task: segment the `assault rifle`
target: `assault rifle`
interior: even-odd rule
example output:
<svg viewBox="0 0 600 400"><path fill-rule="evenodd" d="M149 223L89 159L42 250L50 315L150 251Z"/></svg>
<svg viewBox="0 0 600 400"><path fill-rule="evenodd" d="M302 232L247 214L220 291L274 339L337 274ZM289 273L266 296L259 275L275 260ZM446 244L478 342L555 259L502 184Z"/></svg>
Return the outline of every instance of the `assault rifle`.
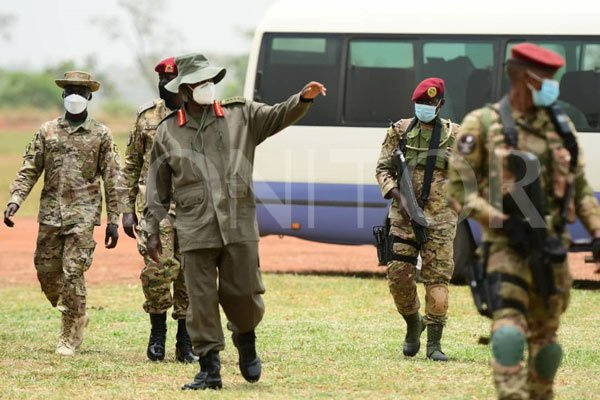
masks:
<svg viewBox="0 0 600 400"><path fill-rule="evenodd" d="M423 211L417 201L412 183L411 171L408 167L403 151L397 148L392 157L392 164L395 169L398 189L404 201L400 206L404 206L410 218L411 225L414 233L416 242L421 246L427 241L427 237L425 229L429 224Z"/></svg>

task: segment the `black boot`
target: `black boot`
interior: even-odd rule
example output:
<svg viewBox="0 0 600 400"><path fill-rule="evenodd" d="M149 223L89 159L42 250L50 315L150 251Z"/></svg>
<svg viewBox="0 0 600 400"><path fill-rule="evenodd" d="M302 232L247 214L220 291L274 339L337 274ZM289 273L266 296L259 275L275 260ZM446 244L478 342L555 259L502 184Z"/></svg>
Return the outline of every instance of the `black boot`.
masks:
<svg viewBox="0 0 600 400"><path fill-rule="evenodd" d="M403 345L403 352L404 356L412 357L416 355L420 348L420 338L421 334L425 328L422 321L421 315L417 311L417 313L406 316L403 315L404 321L405 319L407 325L407 329L405 339Z"/></svg>
<svg viewBox="0 0 600 400"><path fill-rule="evenodd" d="M176 358L178 362L185 363L191 363L199 361L199 357L194 354L192 348L192 344L186 328L186 319L178 319L178 328L176 338Z"/></svg>
<svg viewBox="0 0 600 400"><path fill-rule="evenodd" d="M448 357L442 352L441 345L441 340L444 326L441 324L428 324L427 327L427 358L436 361L441 361L443 362L448 361Z"/></svg>
<svg viewBox="0 0 600 400"><path fill-rule="evenodd" d="M182 388L182 390L194 390L217 389L222 389L222 382L220 372L221 365L218 351L210 351L204 356L199 358L200 368L200 372L195 375L194 379L191 383L185 384Z"/></svg>
<svg viewBox="0 0 600 400"><path fill-rule="evenodd" d="M245 380L252 383L256 382L260 379L261 373L261 359L257 356L255 346L255 340L256 336L254 331L243 333L233 333L232 336L233 343L238 350L239 356L239 363L240 371Z"/></svg>
<svg viewBox="0 0 600 400"><path fill-rule="evenodd" d="M147 350L147 357L153 361L160 361L164 360L165 354L165 347L167 327L166 324L166 313L158 314L154 314L150 313L151 329Z"/></svg>

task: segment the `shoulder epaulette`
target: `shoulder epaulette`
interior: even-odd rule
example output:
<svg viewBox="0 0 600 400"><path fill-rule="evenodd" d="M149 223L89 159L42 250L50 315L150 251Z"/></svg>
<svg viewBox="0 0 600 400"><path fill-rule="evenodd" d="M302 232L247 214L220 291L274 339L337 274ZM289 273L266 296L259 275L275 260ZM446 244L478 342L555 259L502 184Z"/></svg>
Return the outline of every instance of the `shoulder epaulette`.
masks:
<svg viewBox="0 0 600 400"><path fill-rule="evenodd" d="M236 104L244 104L246 103L246 99L245 98L240 96L235 96L237 97L233 97L223 100L220 105L224 106Z"/></svg>
<svg viewBox="0 0 600 400"><path fill-rule="evenodd" d="M158 126L164 122L166 120L177 114L178 110L173 110L171 111L161 119L157 125Z"/></svg>
<svg viewBox="0 0 600 400"><path fill-rule="evenodd" d="M412 120L413 119L401 119L392 124L392 126L394 130L399 136L403 136L404 134L408 133L407 130L411 124Z"/></svg>
<svg viewBox="0 0 600 400"><path fill-rule="evenodd" d="M156 102L153 100L142 105L138 108L137 113L138 116L142 114L143 112L153 108L156 106Z"/></svg>

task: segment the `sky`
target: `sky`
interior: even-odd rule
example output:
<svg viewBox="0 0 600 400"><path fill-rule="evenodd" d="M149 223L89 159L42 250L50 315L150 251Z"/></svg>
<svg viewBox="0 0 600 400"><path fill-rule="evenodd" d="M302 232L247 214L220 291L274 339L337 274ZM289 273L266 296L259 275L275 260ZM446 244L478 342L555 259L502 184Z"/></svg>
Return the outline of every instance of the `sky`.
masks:
<svg viewBox="0 0 600 400"><path fill-rule="evenodd" d="M9 14L15 17L14 23L9 28L10 38L7 42L0 39L0 68L37 70L67 60L82 62L90 54L95 55L100 66L119 65L126 68L133 65L130 48L122 41L114 41L95 24L90 22L95 18L104 18L120 15L119 0L19 0L10 2L3 0L0 9L0 14ZM217 1L195 0L163 0L165 22L182 33L182 40L174 44L174 49L181 51L198 51L210 53L248 53L250 42L241 35L239 30L251 30L256 27L262 15L275 0L223 0Z"/></svg>

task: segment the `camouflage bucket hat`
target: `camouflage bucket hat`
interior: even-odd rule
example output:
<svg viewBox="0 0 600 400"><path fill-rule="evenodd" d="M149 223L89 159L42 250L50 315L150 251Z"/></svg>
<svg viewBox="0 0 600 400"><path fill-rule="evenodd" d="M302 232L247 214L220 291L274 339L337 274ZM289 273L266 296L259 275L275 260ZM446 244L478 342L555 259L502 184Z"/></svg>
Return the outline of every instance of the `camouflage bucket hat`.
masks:
<svg viewBox="0 0 600 400"><path fill-rule="evenodd" d="M226 73L226 68L220 67L210 66L208 59L204 55L197 53L176 57L175 62L179 75L164 86L166 89L173 93L177 93L179 90L179 86L183 84L194 84L203 81L212 79L215 84L222 80Z"/></svg>
<svg viewBox="0 0 600 400"><path fill-rule="evenodd" d="M82 71L69 71L64 73L64 79L56 79L55 82L58 86L64 89L65 87L70 85L79 86L84 86L89 88L93 92L97 91L100 87L100 83L98 81L92 80L92 74Z"/></svg>

